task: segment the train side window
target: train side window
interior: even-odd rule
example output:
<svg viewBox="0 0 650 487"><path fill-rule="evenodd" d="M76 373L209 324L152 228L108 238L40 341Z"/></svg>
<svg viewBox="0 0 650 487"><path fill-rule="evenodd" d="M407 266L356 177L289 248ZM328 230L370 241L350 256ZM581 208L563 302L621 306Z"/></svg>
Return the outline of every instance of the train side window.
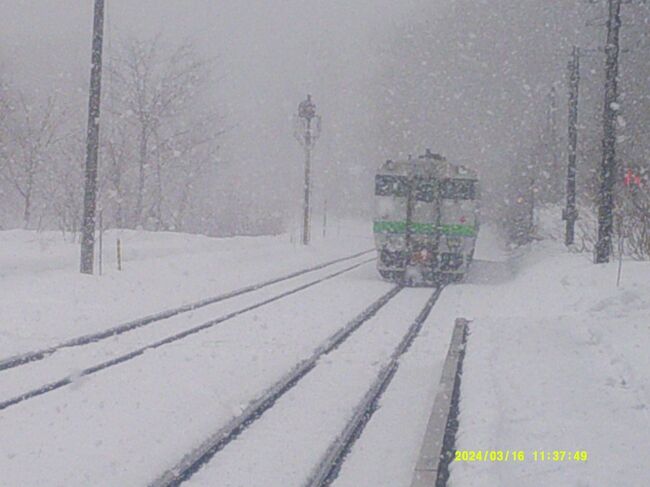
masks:
<svg viewBox="0 0 650 487"><path fill-rule="evenodd" d="M406 177L379 175L377 175L375 181L375 194L378 196L390 196L405 197L408 193L408 183Z"/></svg>
<svg viewBox="0 0 650 487"><path fill-rule="evenodd" d="M476 198L476 186L475 181L471 180L455 179L444 180L441 186L441 190L442 198L449 199L453 199L472 200Z"/></svg>
<svg viewBox="0 0 650 487"><path fill-rule="evenodd" d="M422 179L418 179L416 182L415 198L417 201L428 202L434 202L435 188L433 180Z"/></svg>

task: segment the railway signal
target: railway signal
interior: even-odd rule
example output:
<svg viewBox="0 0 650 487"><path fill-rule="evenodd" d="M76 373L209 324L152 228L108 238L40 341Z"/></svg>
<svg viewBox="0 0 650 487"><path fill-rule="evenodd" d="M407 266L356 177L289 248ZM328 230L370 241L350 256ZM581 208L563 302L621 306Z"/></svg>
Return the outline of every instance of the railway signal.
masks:
<svg viewBox="0 0 650 487"><path fill-rule="evenodd" d="M642 179L640 175L634 173L632 169L628 168L625 174L623 181L624 185L630 189L638 188L642 188Z"/></svg>
<svg viewBox="0 0 650 487"><path fill-rule="evenodd" d="M301 102L298 107L298 115L297 119L298 123L294 134L296 138L303 147L305 151L304 199L303 204L303 228L302 235L303 245L308 245L310 241L310 204L311 182L311 154L316 141L320 135L321 121L320 116L316 114L316 107L311 98L311 95L307 95L307 98Z"/></svg>

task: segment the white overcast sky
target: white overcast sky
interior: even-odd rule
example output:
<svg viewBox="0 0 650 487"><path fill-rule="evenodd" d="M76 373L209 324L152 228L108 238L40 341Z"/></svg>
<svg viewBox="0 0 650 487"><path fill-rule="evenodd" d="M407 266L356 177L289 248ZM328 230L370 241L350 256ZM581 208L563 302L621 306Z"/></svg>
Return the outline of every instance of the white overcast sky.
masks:
<svg viewBox="0 0 650 487"><path fill-rule="evenodd" d="M460 159L478 158L489 143L493 159L498 161L522 134L516 132L540 117L530 112L531 102L521 87L529 82L542 93L555 81L562 81L568 48L577 29L570 26L576 11L573 0L129 0L106 0L106 54L121 35L135 34L146 38L160 33L168 41L192 38L206 56L217 57L214 102L221 105L234 129L224 141L223 157L238 164L237 178L257 178L256 188L264 195L264 186L286 180L289 188L295 188L301 177L301 150L292 136L290 117L307 92L312 93L323 117L324 133L316 154L317 186L325 184L324 171L337 161L350 167L354 178L356 160L372 152L358 150L363 125L368 123L365 107L357 105L378 67L376 41L398 30L398 26L429 19L442 19L441 36L462 38L466 33L471 42L447 43L443 52L431 52L435 64L446 63L455 77L437 80L437 92L447 99L444 113L433 114L442 134L454 133L456 137L431 137L442 147L433 147ZM60 91L65 99L77 91L76 104L80 117L85 117L86 103L84 97L89 71L92 0L0 0L0 68L11 81L27 90ZM348 176L339 172L329 180Z"/></svg>

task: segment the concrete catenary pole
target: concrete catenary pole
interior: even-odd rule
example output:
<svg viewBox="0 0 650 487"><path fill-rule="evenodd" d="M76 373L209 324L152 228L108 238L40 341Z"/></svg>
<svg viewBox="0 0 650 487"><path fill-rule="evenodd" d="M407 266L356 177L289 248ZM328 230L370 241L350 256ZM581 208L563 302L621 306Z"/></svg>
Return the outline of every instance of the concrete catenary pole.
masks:
<svg viewBox="0 0 650 487"><path fill-rule="evenodd" d="M605 48L606 58L606 64L605 71L606 75L603 120L603 140L602 145L603 153L600 177L600 182L598 220L598 232L595 256L595 263L609 263L612 242L614 198L614 190L616 175L616 118L619 107L618 102L619 42L621 21L620 14L622 0L609 0L609 11L607 25L607 39Z"/></svg>
<svg viewBox="0 0 650 487"><path fill-rule="evenodd" d="M91 77L90 82L86 156L85 177L84 206L82 229L80 272L87 274L93 274L94 262L95 222L97 190L98 155L101 88L102 60L104 12L104 0L95 0L91 62Z"/></svg>
<svg viewBox="0 0 650 487"><path fill-rule="evenodd" d="M578 216L576 205L576 165L578 134L577 130L578 118L578 114L580 71L580 52L578 48L574 46L571 60L569 63L569 104L568 127L568 159L566 193L566 207L563 217L566 222L565 237L565 244L568 246L573 244L575 237L575 222Z"/></svg>

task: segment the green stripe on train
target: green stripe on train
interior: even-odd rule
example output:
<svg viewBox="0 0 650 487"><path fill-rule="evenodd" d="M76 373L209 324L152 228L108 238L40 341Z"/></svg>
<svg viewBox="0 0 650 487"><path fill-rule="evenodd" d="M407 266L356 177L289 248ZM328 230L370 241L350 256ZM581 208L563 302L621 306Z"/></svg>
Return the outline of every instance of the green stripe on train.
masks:
<svg viewBox="0 0 650 487"><path fill-rule="evenodd" d="M434 234L437 228L443 235L472 237L476 236L476 228L472 226L459 224L444 224L437 227L435 224L411 223L411 231L416 234L420 234L429 235ZM375 233L405 233L406 229L406 222L396 222L385 221L381 222L374 222L373 229Z"/></svg>
<svg viewBox="0 0 650 487"><path fill-rule="evenodd" d="M445 235L461 236L470 237L475 237L477 233L477 229L473 226L458 224L450 224L448 225L441 225L441 232Z"/></svg>

